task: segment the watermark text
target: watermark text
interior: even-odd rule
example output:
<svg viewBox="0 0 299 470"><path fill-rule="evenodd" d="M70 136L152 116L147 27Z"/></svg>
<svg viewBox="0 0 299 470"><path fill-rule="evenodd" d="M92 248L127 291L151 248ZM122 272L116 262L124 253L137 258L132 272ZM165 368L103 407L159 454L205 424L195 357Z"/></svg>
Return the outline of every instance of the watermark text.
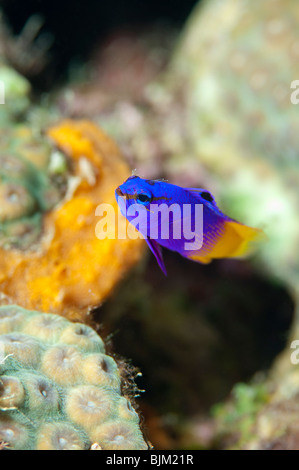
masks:
<svg viewBox="0 0 299 470"><path fill-rule="evenodd" d="M98 240L111 239L126 239L149 238L153 240L182 240L184 243L184 249L189 251L198 250L203 246L203 204L175 204L167 205L166 203L156 204L150 204L146 207L138 203L132 204L127 208L124 200L116 212L114 205L104 203L99 205L96 210L95 215L101 218L96 225L95 233ZM131 224L126 224L126 218Z"/></svg>

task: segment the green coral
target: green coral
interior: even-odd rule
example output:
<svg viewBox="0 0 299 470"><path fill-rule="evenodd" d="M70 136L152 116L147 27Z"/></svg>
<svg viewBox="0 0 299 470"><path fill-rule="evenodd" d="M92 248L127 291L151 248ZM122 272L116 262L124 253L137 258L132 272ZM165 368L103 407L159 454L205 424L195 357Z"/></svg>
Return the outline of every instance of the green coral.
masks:
<svg viewBox="0 0 299 470"><path fill-rule="evenodd" d="M6 248L13 247L26 249L36 242L41 234L42 224L42 215L47 211L53 208L63 197L66 191L67 185L68 163L66 157L61 153L56 151L43 136L25 126L17 125L6 126L1 128L0 161L0 245Z"/></svg>
<svg viewBox="0 0 299 470"><path fill-rule="evenodd" d="M0 350L3 354L0 363L0 440L13 449L49 449L62 450L89 449L94 444L105 450L113 449L134 450L147 449L139 425L139 417L127 399L121 395L121 380L117 365L111 357L105 354L104 343L92 328L80 323L72 323L57 315L27 311L17 306L2 306L0 310Z"/></svg>
<svg viewBox="0 0 299 470"><path fill-rule="evenodd" d="M0 116L0 123L3 124L9 119L18 117L28 109L30 103L29 94L30 96L31 87L29 83L25 78L12 68L5 64L0 62L0 73L1 93Z"/></svg>
<svg viewBox="0 0 299 470"><path fill-rule="evenodd" d="M228 403L215 405L212 409L212 413L217 420L218 430L218 439L224 440L228 436L235 441L233 444L234 448L240 447L254 435L256 421L259 412L269 400L269 392L263 383L251 384L239 383L234 386L231 395L231 399Z"/></svg>

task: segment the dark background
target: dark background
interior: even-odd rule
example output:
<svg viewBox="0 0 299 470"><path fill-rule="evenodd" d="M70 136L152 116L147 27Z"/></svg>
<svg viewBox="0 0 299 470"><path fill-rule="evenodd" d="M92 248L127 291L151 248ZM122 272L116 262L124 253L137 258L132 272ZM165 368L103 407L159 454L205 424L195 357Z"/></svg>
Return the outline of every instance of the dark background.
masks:
<svg viewBox="0 0 299 470"><path fill-rule="evenodd" d="M53 42L50 50L51 58L43 77L38 83L44 83L48 72L55 70L54 78L61 78L65 72L71 60L84 60L97 42L103 40L109 33L120 28L147 26L154 23L163 23L167 25L180 27L184 24L192 8L198 2L194 0L169 0L165 2L158 0L111 0L107 1L93 0L54 0L50 1L34 0L2 0L0 4L6 21L11 27L13 34L18 35L31 15L36 14L41 15L44 21L41 33L50 33L53 38Z"/></svg>

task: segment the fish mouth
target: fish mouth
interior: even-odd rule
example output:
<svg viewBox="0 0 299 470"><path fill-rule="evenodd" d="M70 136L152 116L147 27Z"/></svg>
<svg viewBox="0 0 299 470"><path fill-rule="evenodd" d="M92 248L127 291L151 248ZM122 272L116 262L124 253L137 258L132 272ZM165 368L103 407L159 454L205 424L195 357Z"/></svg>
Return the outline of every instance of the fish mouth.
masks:
<svg viewBox="0 0 299 470"><path fill-rule="evenodd" d="M124 197L125 199L126 196L121 190L119 186L116 190L116 194L121 197Z"/></svg>

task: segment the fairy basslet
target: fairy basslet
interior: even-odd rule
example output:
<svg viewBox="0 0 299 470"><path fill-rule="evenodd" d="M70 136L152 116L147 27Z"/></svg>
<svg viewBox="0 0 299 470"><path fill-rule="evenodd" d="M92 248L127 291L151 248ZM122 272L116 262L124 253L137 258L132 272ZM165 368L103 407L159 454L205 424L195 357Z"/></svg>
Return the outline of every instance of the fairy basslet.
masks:
<svg viewBox="0 0 299 470"><path fill-rule="evenodd" d="M225 258L240 257L249 253L251 242L264 232L260 229L248 227L227 216L219 210L211 193L205 189L185 188L162 181L143 179L137 176L131 176L115 190L116 199L122 213L132 225L133 224L145 239L149 247L155 256L162 271L166 274L162 253L162 247L175 251L184 257L202 263L207 263L216 258Z"/></svg>

